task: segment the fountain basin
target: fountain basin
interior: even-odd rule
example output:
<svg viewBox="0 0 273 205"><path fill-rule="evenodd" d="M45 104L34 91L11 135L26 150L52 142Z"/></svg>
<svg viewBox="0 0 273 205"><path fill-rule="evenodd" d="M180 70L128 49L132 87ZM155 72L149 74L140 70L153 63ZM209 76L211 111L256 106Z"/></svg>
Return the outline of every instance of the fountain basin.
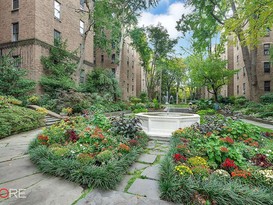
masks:
<svg viewBox="0 0 273 205"><path fill-rule="evenodd" d="M142 124L141 126L145 133L150 136L153 137L164 137L169 138L174 131L180 128L183 128L188 127L195 123L200 123L200 116L196 114L181 113L177 113L171 112L172 113L156 112L151 112L149 113L139 113L135 115L140 119L140 120Z"/></svg>

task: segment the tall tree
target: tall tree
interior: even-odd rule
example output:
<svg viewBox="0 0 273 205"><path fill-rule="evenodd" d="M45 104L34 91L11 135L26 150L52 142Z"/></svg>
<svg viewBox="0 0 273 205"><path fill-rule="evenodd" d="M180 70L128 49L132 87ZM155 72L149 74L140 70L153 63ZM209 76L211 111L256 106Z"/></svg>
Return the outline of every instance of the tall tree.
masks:
<svg viewBox="0 0 273 205"><path fill-rule="evenodd" d="M177 40L170 39L169 35L166 29L160 25L155 26L151 26L146 28L139 28L132 32L131 37L133 41L133 45L140 54L140 59L141 57L143 67L146 75L146 84L149 98L151 99L155 98L156 94L155 90L158 85L159 81L160 74L158 71L158 65L162 59L166 58L168 54L172 52L173 48L177 42Z"/></svg>
<svg viewBox="0 0 273 205"><path fill-rule="evenodd" d="M131 29L137 22L137 17L140 13L141 11L150 7L156 6L159 1L160 0L137 0L139 1L131 0L113 0L112 3L113 4L113 8L115 8L116 13L114 14L115 16L118 20L120 24L120 29L119 27L120 32L119 47L119 61L118 66L116 72L116 76L119 81L120 75L120 71L122 54L124 45L125 39L128 36Z"/></svg>
<svg viewBox="0 0 273 205"><path fill-rule="evenodd" d="M205 60L202 55L198 54L192 56L188 57L187 62L187 64L190 70L190 76L196 87L201 87L205 86L206 87L208 92L214 95L214 98L217 103L218 101L218 96L220 91L222 87L228 83L228 82L238 70L229 70L226 66L228 61L220 59L218 55L212 54L208 57Z"/></svg>
<svg viewBox="0 0 273 205"><path fill-rule="evenodd" d="M252 100L257 99L257 91L258 89L256 65L257 67L257 48L260 38L265 36L268 28L272 28L273 24L273 20L272 16L273 12L273 1L269 0L216 0L187 0L186 3L195 9L191 13L182 16L177 25L177 29L185 33L189 31L193 31L194 46L196 50L203 50L209 47L212 38L220 32L222 32L226 37L229 35L234 35L236 41L240 43L242 49L242 53L245 64L248 80L251 83L250 90Z"/></svg>

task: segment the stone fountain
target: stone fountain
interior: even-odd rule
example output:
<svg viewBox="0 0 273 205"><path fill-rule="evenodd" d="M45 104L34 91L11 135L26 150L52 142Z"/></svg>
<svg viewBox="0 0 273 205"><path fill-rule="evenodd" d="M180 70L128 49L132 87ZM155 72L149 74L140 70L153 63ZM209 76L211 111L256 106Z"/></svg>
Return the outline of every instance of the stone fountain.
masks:
<svg viewBox="0 0 273 205"><path fill-rule="evenodd" d="M159 137L170 138L170 137L174 131L180 128L183 128L188 127L195 123L200 123L200 116L196 114L181 113L175 112L169 112L169 101L166 101L166 106L165 111L167 112L155 112L139 113L135 115L140 119L142 124L141 126L145 133L151 137ZM166 96L166 99L168 99L168 96Z"/></svg>

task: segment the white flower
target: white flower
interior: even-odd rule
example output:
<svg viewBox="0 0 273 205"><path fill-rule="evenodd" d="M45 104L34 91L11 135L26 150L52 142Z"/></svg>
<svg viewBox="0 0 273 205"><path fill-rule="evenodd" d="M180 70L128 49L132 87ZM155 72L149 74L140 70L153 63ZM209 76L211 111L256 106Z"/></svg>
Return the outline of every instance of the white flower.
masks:
<svg viewBox="0 0 273 205"><path fill-rule="evenodd" d="M270 155L268 154L264 154L268 157Z"/></svg>
<svg viewBox="0 0 273 205"><path fill-rule="evenodd" d="M258 151L258 148L255 148L255 151Z"/></svg>
<svg viewBox="0 0 273 205"><path fill-rule="evenodd" d="M80 148L81 147L84 145L80 144Z"/></svg>
<svg viewBox="0 0 273 205"><path fill-rule="evenodd" d="M74 154L76 152L72 150L71 149L71 153Z"/></svg>
<svg viewBox="0 0 273 205"><path fill-rule="evenodd" d="M269 150L268 149L268 153L271 153L273 151Z"/></svg>

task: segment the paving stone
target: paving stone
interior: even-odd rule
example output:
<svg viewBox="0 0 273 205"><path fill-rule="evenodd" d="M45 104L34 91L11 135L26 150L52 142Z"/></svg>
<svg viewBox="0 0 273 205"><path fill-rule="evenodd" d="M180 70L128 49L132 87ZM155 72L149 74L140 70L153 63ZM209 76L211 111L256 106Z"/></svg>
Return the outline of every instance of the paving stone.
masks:
<svg viewBox="0 0 273 205"><path fill-rule="evenodd" d="M54 177L50 177L50 178L41 181L30 187L26 189L25 194L26 198L25 199L21 199L13 197L3 202L4 205L60 205L66 205L71 204L75 201L81 196L83 189L78 185L74 183Z"/></svg>
<svg viewBox="0 0 273 205"><path fill-rule="evenodd" d="M129 189L128 192L130 193L139 195L148 197L149 198L160 199L159 196L159 186L157 181L148 179L136 179L136 180Z"/></svg>
<svg viewBox="0 0 273 205"><path fill-rule="evenodd" d="M138 196L126 193L114 191L103 191L95 189L91 192L84 198L79 201L76 205L169 205L173 204L173 203L168 202L156 199L148 198L140 196Z"/></svg>
<svg viewBox="0 0 273 205"><path fill-rule="evenodd" d="M160 166L159 164L151 166L150 166L145 169L142 173L141 176L148 177L146 178L152 179L159 180L159 176L160 178L159 174Z"/></svg>
<svg viewBox="0 0 273 205"><path fill-rule="evenodd" d="M29 158L21 158L23 159L19 159L5 162L0 163L0 184L6 182L13 180L15 180L26 176L33 175L33 174L38 172L38 171L34 165L32 163Z"/></svg>
<svg viewBox="0 0 273 205"><path fill-rule="evenodd" d="M153 150L149 151L149 154L156 155L165 155L166 153L166 151L156 150Z"/></svg>
<svg viewBox="0 0 273 205"><path fill-rule="evenodd" d="M154 141L149 141L147 147L148 149L152 149L155 148L156 144L156 142Z"/></svg>
<svg viewBox="0 0 273 205"><path fill-rule="evenodd" d="M156 159L157 155L145 154L144 154L140 156L138 160L140 162L150 163L150 164L154 163L154 162Z"/></svg>
<svg viewBox="0 0 273 205"><path fill-rule="evenodd" d="M143 169L149 166L149 165L137 162L136 162L129 168L128 172L130 173L134 173L135 171Z"/></svg>
<svg viewBox="0 0 273 205"><path fill-rule="evenodd" d="M0 143L0 148L6 147L8 144L9 143Z"/></svg>
<svg viewBox="0 0 273 205"><path fill-rule="evenodd" d="M127 186L128 182L133 176L131 175L125 175L123 179L120 183L116 189L118 191L124 191L125 187Z"/></svg>

